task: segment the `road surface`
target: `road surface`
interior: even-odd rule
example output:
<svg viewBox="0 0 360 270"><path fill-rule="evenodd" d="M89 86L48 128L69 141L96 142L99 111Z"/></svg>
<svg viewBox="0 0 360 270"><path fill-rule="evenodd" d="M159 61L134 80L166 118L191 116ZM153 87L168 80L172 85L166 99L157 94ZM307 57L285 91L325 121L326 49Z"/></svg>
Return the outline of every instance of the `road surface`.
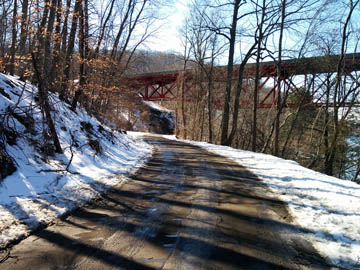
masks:
<svg viewBox="0 0 360 270"><path fill-rule="evenodd" d="M142 169L118 186L75 211L70 216L57 220L53 225L38 231L12 248L9 258L0 265L1 270L12 269L119 269L134 270L141 269L182 270L301 269L330 269L309 243L300 237L289 239L284 236L284 232L301 235L301 231L291 217L286 206L281 202L268 196L269 192L260 180L245 168L225 158L213 154L194 146L153 136L145 139L156 147L153 157Z"/></svg>

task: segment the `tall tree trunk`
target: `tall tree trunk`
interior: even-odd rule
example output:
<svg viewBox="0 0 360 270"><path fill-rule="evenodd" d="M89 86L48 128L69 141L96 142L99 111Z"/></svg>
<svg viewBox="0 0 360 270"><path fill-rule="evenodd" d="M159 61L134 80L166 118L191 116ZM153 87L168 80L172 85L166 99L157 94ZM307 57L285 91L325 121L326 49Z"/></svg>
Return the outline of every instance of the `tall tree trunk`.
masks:
<svg viewBox="0 0 360 270"><path fill-rule="evenodd" d="M183 70L180 83L181 83L180 92L180 105L181 117L183 136L182 134L183 139L187 139L187 127L185 109L185 83L186 77L185 79L186 65L186 61L185 61Z"/></svg>
<svg viewBox="0 0 360 270"><path fill-rule="evenodd" d="M137 15L136 16L134 20L132 20L132 18L134 14L136 3L134 3L134 5L131 11L130 15L128 31L127 36L124 43L123 47L117 60L119 63L121 60L125 53L129 43L132 35L144 10L146 5L149 0L142 0L142 3ZM116 48L114 44L114 49L115 49L114 54L112 54L114 60L116 60L118 45L119 39L116 46ZM121 36L119 36L118 34L117 38ZM119 34L121 32L117 33Z"/></svg>
<svg viewBox="0 0 360 270"><path fill-rule="evenodd" d="M256 43L256 41L251 48L248 51L241 64L240 64L237 82L236 94L234 102L233 111L233 117L232 128L229 136L225 144L227 145L231 145L237 131L238 119L240 104L240 98L243 86L243 76L245 68L245 66L253 53L254 48L255 50Z"/></svg>
<svg viewBox="0 0 360 270"><path fill-rule="evenodd" d="M112 14L113 9L115 1L116 0L111 0L110 8L107 16L101 28L100 33L95 50L95 54L97 55L98 54L100 49L101 43L104 37L106 27L109 20Z"/></svg>
<svg viewBox="0 0 360 270"><path fill-rule="evenodd" d="M90 55L89 38L89 5L88 0L84 0L84 51L85 55L84 56L86 60L89 60ZM87 70L85 67L85 75L87 74Z"/></svg>
<svg viewBox="0 0 360 270"><path fill-rule="evenodd" d="M338 100L341 84L341 78L343 73L345 50L345 48L348 37L347 29L351 19L354 10L360 1L358 0L354 3L350 0L350 9L344 24L343 29L342 37L341 52L337 67L337 73L333 104L334 108L333 118L334 124L334 133L331 141L329 157L325 165L325 173L329 175L333 175L334 163L338 145L337 146L337 141L340 134L340 130L338 118L338 113L339 109Z"/></svg>
<svg viewBox="0 0 360 270"><path fill-rule="evenodd" d="M120 25L115 39L113 47L111 53L111 58L115 60L117 55L117 52L121 36L122 36L125 29L126 25L128 22L129 17L131 18L135 8L136 3L134 3L134 0L127 0L129 1L127 7L126 12Z"/></svg>
<svg viewBox="0 0 360 270"><path fill-rule="evenodd" d="M228 133L230 116L230 102L232 86L233 69L234 57L236 37L236 33L238 17L238 12L240 5L241 0L235 0L234 5L232 17L232 21L230 31L229 48L229 52L227 68L227 73L226 84L224 104L222 121L221 124L221 133L220 144L225 145L227 141L228 137Z"/></svg>
<svg viewBox="0 0 360 270"><path fill-rule="evenodd" d="M75 37L77 29L78 19L79 15L81 11L82 0L76 0L74 9L73 14L71 29L69 38L69 42L67 48L65 60L65 66L63 79L61 88L60 97L63 100L65 100L67 93L68 81L70 78L70 74L72 57L75 41Z"/></svg>
<svg viewBox="0 0 360 270"><path fill-rule="evenodd" d="M179 75L177 79L177 99L176 116L177 120L176 133L179 136L181 136L181 129L182 131L182 136L185 140L187 136L186 126L185 105L185 73L186 71L189 51L187 45L188 45L187 41L188 39L186 35L186 41L184 49L184 60L182 72ZM181 118L181 120L178 119Z"/></svg>
<svg viewBox="0 0 360 270"><path fill-rule="evenodd" d="M51 42L54 25L55 19L56 10L57 0L51 0L50 13L49 15L47 27L45 39L44 53L44 57L43 74L47 77L45 78L49 78L51 70L52 69L48 70L49 69L47 68L51 66L50 59L51 61ZM46 80L48 85L50 82ZM47 85L46 87L44 88L49 89Z"/></svg>
<svg viewBox="0 0 360 270"><path fill-rule="evenodd" d="M25 53L25 48L27 35L28 19L28 0L23 0L22 3L22 7L21 24L21 28L19 46L19 50L21 55L24 55Z"/></svg>
<svg viewBox="0 0 360 270"><path fill-rule="evenodd" d="M209 142L212 143L213 141L212 119L212 105L211 107L212 99L213 83L213 79L214 61L214 57L212 56L209 73L208 80L208 97L207 101L208 115L208 130Z"/></svg>
<svg viewBox="0 0 360 270"><path fill-rule="evenodd" d="M46 30L45 30L48 17L50 4L50 0L45 0L44 4L44 8L42 17L39 28L37 32L37 39L34 39L34 45L35 45L37 41L37 45L36 45L39 51L39 59L36 59L40 62L42 62L44 55L43 56L43 51L45 43L44 43L46 35Z"/></svg>
<svg viewBox="0 0 360 270"><path fill-rule="evenodd" d="M41 73L37 65L37 59L34 53L32 53L32 61L35 72L35 74L37 78L39 86L38 88L39 98L42 110L44 113L49 130L55 147L55 151L58 153L63 153L62 150L58 137L54 123L51 116L51 111L50 106L48 100L48 93L47 89L45 89L43 84L44 80L41 75Z"/></svg>
<svg viewBox="0 0 360 270"><path fill-rule="evenodd" d="M78 102L80 98L86 83L86 74L85 70L86 66L85 51L86 51L85 46L86 41L85 40L85 24L84 7L82 6L80 7L79 22L79 29L78 33L79 39L79 46L80 62L79 75L80 79L79 82L79 86L75 93L71 107L71 110L75 111L76 110L77 102ZM82 1L86 1L88 0L84 0Z"/></svg>
<svg viewBox="0 0 360 270"><path fill-rule="evenodd" d="M19 69L20 67L19 75L22 80L26 80L22 77L24 77L24 73L26 68L24 56L26 53L26 48L25 50L26 45L28 24L28 0L23 0L22 3L22 8L21 23L20 30L21 28L20 36L19 47L20 65Z"/></svg>
<svg viewBox="0 0 360 270"><path fill-rule="evenodd" d="M292 122L289 130L286 136L285 142L284 143L282 147L281 153L280 157L281 156L283 159L285 154L286 149L291 137L300 113L301 112L303 107L302 105L306 98L306 95L303 96L300 104L297 108L296 113L295 111L295 116Z"/></svg>
<svg viewBox="0 0 360 270"><path fill-rule="evenodd" d="M61 65L60 63L61 59L61 55L60 51L61 47L61 17L63 12L62 7L62 0L57 0L56 17L56 22L54 38L54 40L53 59L49 76L50 81L54 82L52 86L53 87L55 87L55 80L56 76L58 73L58 69Z"/></svg>
<svg viewBox="0 0 360 270"><path fill-rule="evenodd" d="M15 67L15 63L16 45L17 33L16 29L17 21L17 0L14 0L13 12L12 25L12 39L10 51L10 64L8 67L8 72L11 74L9 75L14 75Z"/></svg>
<svg viewBox="0 0 360 270"><path fill-rule="evenodd" d="M253 113L252 134L252 151L256 151L257 129L257 115L258 95L258 91L260 75L260 60L261 48L263 37L263 25L265 17L266 0L263 0L262 9L261 20L257 30L258 31L257 44L257 48L256 67L255 84L254 88L253 105Z"/></svg>
<svg viewBox="0 0 360 270"><path fill-rule="evenodd" d="M201 85L200 87L201 78L198 77L201 77L200 72L201 74L201 69L199 68L195 68L195 72L196 72L195 78L197 78L193 87L193 89L196 94L194 106L192 106L194 110L189 112L189 115L191 115L192 124L191 131L191 137L189 136L191 140L197 140L197 128L199 124L198 120L199 116L201 113L200 108L201 104L200 97Z"/></svg>
<svg viewBox="0 0 360 270"><path fill-rule="evenodd" d="M67 45L68 27L68 20L70 12L71 2L71 0L67 0L66 5L64 20L62 32L62 37L61 50L63 55L66 55L67 49Z"/></svg>
<svg viewBox="0 0 360 270"><path fill-rule="evenodd" d="M280 122L280 118L282 111L283 103L282 105L281 92L281 80L283 79L282 68L281 69L282 61L282 48L283 36L284 28L285 16L286 4L286 0L282 0L281 13L280 33L279 40L279 50L278 54L277 71L277 111L275 121L275 128L274 149L274 154L275 156L279 156L279 144Z"/></svg>

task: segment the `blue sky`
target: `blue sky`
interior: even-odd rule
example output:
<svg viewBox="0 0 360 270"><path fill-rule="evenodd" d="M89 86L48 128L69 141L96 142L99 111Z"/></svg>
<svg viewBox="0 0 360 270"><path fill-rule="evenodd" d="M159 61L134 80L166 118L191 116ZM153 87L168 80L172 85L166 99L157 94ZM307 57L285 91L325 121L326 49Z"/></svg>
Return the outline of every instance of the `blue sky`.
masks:
<svg viewBox="0 0 360 270"><path fill-rule="evenodd" d="M166 19L162 20L159 24L159 29L156 35L149 38L143 48L147 50L167 52L172 52L183 53L183 46L178 31L182 24L184 18L188 9L187 6L190 0L174 0L174 4L170 7L166 7L167 11L169 15Z"/></svg>
<svg viewBox="0 0 360 270"><path fill-rule="evenodd" d="M148 40L146 48L155 51L165 51L182 53L183 47L179 36L178 31L182 24L184 18L187 11L187 6L190 0L175 0L173 6L169 7L169 14L168 18L160 23L161 26L156 36L153 37Z"/></svg>

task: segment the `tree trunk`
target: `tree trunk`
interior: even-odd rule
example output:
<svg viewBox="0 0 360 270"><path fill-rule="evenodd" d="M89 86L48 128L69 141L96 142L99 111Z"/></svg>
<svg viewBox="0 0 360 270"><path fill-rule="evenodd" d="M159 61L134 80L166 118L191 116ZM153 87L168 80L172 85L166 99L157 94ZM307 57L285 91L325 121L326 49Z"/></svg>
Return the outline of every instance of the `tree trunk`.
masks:
<svg viewBox="0 0 360 270"><path fill-rule="evenodd" d="M285 16L286 4L286 0L282 0L281 13L280 33L279 40L279 50L278 54L277 73L277 111L275 121L275 128L274 149L274 154L275 156L279 156L279 145L280 123L280 118L282 111L283 103L282 105L281 94L281 80L283 79L282 68L281 70L282 60L282 46L283 38L284 26Z"/></svg>
<svg viewBox="0 0 360 270"><path fill-rule="evenodd" d="M139 10L138 8L138 13L135 18L134 21L131 20L134 14L135 10L136 2L132 5L134 5L131 10L129 23L129 27L126 39L125 40L123 47L117 60L119 62L121 61L127 48L130 41L130 39L141 16L144 10L146 5L149 0L142 0L141 8ZM114 44L114 54L112 54L114 60L116 60L116 58L118 46L119 38L117 41L116 47ZM120 30L117 37L117 38L120 37L121 35L119 36L120 32Z"/></svg>
<svg viewBox="0 0 360 270"><path fill-rule="evenodd" d="M118 47L120 40L121 37L125 29L125 28L128 18L132 16L136 4L133 0L129 0L125 15L124 16L119 28L118 32L115 39L111 54L111 58L115 60L116 58Z"/></svg>
<svg viewBox="0 0 360 270"><path fill-rule="evenodd" d="M84 54L85 54L84 56L86 60L89 60L90 55L89 38L89 15L88 0L84 0ZM85 68L85 72L84 70L85 78L87 74L87 69ZM88 65L86 64L85 64L85 67Z"/></svg>
<svg viewBox="0 0 360 270"><path fill-rule="evenodd" d="M20 79L25 81L24 75L26 67L25 62L24 55L26 54L26 48L25 50L26 44L27 35L28 23L28 0L23 0L22 5L21 26L20 25L21 33L20 31L19 51L20 62L19 67L20 71L19 72Z"/></svg>
<svg viewBox="0 0 360 270"><path fill-rule="evenodd" d="M85 42L84 17L84 9L81 4L80 8L79 21L79 29L78 33L79 39L79 50L80 60L79 77L80 77L78 89L76 90L71 107L71 110L75 111L76 110L77 102L78 102L80 98L86 83L85 64ZM88 0L83 0L86 1Z"/></svg>
<svg viewBox="0 0 360 270"><path fill-rule="evenodd" d="M21 55L24 55L25 53L25 48L27 35L28 19L28 0L23 0L22 3L22 7L21 24L21 28L19 46L19 51Z"/></svg>
<svg viewBox="0 0 360 270"><path fill-rule="evenodd" d="M329 157L325 165L325 173L329 175L333 175L334 163L337 150L337 142L340 132L338 117L338 97L340 90L341 78L343 73L344 61L345 50L346 42L348 38L347 28L349 24L354 10L360 1L359 0L354 3L350 0L350 9L347 17L344 24L343 29L342 37L341 52L337 67L337 75L335 88L334 93L334 98L333 102L334 110L333 114L334 128L334 133L331 141Z"/></svg>
<svg viewBox="0 0 360 270"><path fill-rule="evenodd" d="M60 63L61 59L61 55L60 51L61 47L61 14L63 13L62 6L62 0L57 0L56 19L55 33L54 36L55 36L54 40L53 59L50 72L49 74L49 78L53 83L52 87L55 87L55 81L56 76L58 73L58 69L61 65Z"/></svg>
<svg viewBox="0 0 360 270"><path fill-rule="evenodd" d="M46 32L45 41L44 52L45 50L44 63L43 70L44 70L43 74L48 78L49 78L51 70L51 68L48 72L48 67L52 66L50 62L51 56L50 57L51 51L51 40L54 26L56 10L57 0L52 0L51 3L50 7L50 11L47 28ZM45 88L48 89L48 87Z"/></svg>
<svg viewBox="0 0 360 270"><path fill-rule="evenodd" d="M261 19L260 23L258 26L258 32L257 49L256 66L255 85L254 89L253 106L253 115L252 136L252 151L255 152L256 150L257 128L257 113L258 95L258 91L260 75L260 63L261 45L263 37L263 25L265 16L266 0L263 0Z"/></svg>
<svg viewBox="0 0 360 270"><path fill-rule="evenodd" d="M68 19L70 11L71 4L71 0L67 0L66 4L66 8L65 13L63 27L61 37L62 35L61 50L63 55L66 55L67 49L67 45L68 27Z"/></svg>
<svg viewBox="0 0 360 270"><path fill-rule="evenodd" d="M47 90L43 86L43 79L37 65L37 60L33 52L32 55L32 61L35 72L35 74L37 78L39 86L38 88L39 98L42 110L44 112L47 124L49 128L52 139L55 147L55 151L60 154L63 153L53 120L52 121L50 106L48 100L48 94Z"/></svg>
<svg viewBox="0 0 360 270"><path fill-rule="evenodd" d="M213 80L214 58L214 57L212 57L209 74L208 81L208 97L207 101L208 113L208 124L209 142L212 143L213 141L212 119L212 105L211 107L212 99Z"/></svg>
<svg viewBox="0 0 360 270"><path fill-rule="evenodd" d="M354 182L360 183L360 179L359 181L358 178L360 174L360 159L358 160L357 169L352 179L353 183Z"/></svg>
<svg viewBox="0 0 360 270"><path fill-rule="evenodd" d="M37 47L39 51L40 60L41 59L43 59L44 55L43 57L44 41L46 36L46 32L45 30L46 24L48 17L49 10L50 4L50 0L45 0L44 5L44 9L42 17L39 28L37 32L37 40L35 38L34 43L35 46L37 41Z"/></svg>
<svg viewBox="0 0 360 270"><path fill-rule="evenodd" d="M241 64L240 64L238 76L236 94L234 102L233 111L233 117L232 128L229 136L226 141L225 145L231 145L237 131L238 118L240 103L240 96L242 91L243 85L243 75L245 67L245 66L250 58L256 45L256 41L251 48L248 51Z"/></svg>
<svg viewBox="0 0 360 270"><path fill-rule="evenodd" d="M181 86L181 98L180 96L181 102L181 114L182 120L183 134L183 138L186 139L187 139L187 127L186 123L185 108L185 76L186 64L184 64L183 77L182 75Z"/></svg>
<svg viewBox="0 0 360 270"><path fill-rule="evenodd" d="M75 41L75 37L77 29L78 19L79 15L78 15L81 11L82 0L76 0L74 9L72 22L68 45L66 53L64 75L62 83L60 95L60 99L65 100L67 93L68 81L70 78L71 63L73 50L74 48Z"/></svg>
<svg viewBox="0 0 360 270"><path fill-rule="evenodd" d="M230 30L229 48L229 52L227 68L227 73L226 84L224 104L222 121L221 124L221 133L220 144L225 146L228 138L228 134L230 115L230 102L232 86L233 68L234 56L236 36L237 23L238 19L238 12L240 5L241 0L235 0L233 12L232 17L232 22Z"/></svg>
<svg viewBox="0 0 360 270"><path fill-rule="evenodd" d="M95 54L97 55L98 54L100 49L101 43L104 37L106 27L109 20L111 16L115 1L116 0L112 0L111 3L110 9L108 14L101 28L100 33L95 50Z"/></svg>
<svg viewBox="0 0 360 270"><path fill-rule="evenodd" d="M12 38L10 52L10 64L8 67L8 72L11 74L9 75L14 75L15 69L15 61L16 45L17 33L16 29L17 21L17 0L14 0L13 14L12 23Z"/></svg>

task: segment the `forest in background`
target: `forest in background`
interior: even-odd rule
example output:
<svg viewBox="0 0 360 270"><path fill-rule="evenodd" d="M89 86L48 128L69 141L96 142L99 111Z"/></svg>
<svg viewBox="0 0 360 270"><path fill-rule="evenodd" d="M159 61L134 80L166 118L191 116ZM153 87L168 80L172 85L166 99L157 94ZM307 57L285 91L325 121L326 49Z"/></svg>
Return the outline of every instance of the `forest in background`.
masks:
<svg viewBox="0 0 360 270"><path fill-rule="evenodd" d="M359 100L359 72L346 72L344 65L345 54L358 53L359 33L359 1L311 0L235 0L189 1L189 11L180 30L183 46L183 54L145 51L142 47L158 30L174 2L163 0L109 0L102 3L90 0L0 0L0 70L38 84L39 88L39 103L44 113L44 134L51 139L58 153L62 152L53 123L52 107L48 95L49 91L54 92L75 111L78 104L100 119L109 119L117 123L120 128L131 129L133 123L128 119L119 122L119 115L127 112L139 118L135 104L139 104L135 92L129 91L125 82L128 76L138 73L172 70L192 71L194 79L191 93L185 92L185 76L179 76L177 84L177 100L163 104L176 111L176 135L181 138L199 140L260 152L298 161L302 165L330 175L359 182L360 172L359 113L356 120L351 118ZM307 83L298 85L297 95L281 84L281 65L284 60L315 56L328 56L330 60L333 55L337 56L333 73L310 74ZM264 61L275 61L277 68L276 106L266 110L257 107L261 82L260 65ZM1 154L5 155L7 135L6 118L12 113L10 108L0 118ZM256 71L254 78L245 80L243 70L247 63L255 63ZM214 78L217 65L226 65L225 81L219 83ZM325 105L318 107L304 101L310 99L321 102ZM246 98L250 101L248 107L240 107L240 100ZM285 106L290 100L300 105L291 109ZM235 80L232 74L236 63L239 69L238 76ZM287 74L287 78L297 82L297 75ZM335 64L331 61L323 61L323 65ZM221 96L221 108L215 104ZM189 94L193 102L185 102Z"/></svg>

